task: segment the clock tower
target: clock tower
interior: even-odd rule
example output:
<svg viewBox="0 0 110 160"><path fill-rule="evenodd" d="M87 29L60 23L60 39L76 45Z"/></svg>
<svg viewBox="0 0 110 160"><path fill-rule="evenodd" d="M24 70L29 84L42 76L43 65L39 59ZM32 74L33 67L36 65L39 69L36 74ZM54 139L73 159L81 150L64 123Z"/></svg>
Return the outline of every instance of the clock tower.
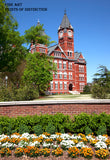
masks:
<svg viewBox="0 0 110 160"><path fill-rule="evenodd" d="M68 57L70 59L74 59L74 30L71 24L70 23L68 18L66 14L66 10L64 13L64 15L62 21L58 29L58 34L59 44Z"/></svg>

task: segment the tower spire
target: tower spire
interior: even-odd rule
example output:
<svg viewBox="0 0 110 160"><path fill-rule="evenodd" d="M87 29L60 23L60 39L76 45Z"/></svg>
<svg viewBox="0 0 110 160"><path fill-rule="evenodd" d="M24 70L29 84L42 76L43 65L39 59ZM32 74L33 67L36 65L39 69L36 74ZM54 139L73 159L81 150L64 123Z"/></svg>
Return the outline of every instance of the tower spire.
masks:
<svg viewBox="0 0 110 160"><path fill-rule="evenodd" d="M37 25L38 27L40 24L40 22L38 18Z"/></svg>
<svg viewBox="0 0 110 160"><path fill-rule="evenodd" d="M66 9L65 7L64 14L66 14Z"/></svg>
<svg viewBox="0 0 110 160"><path fill-rule="evenodd" d="M66 29L69 28L73 30L73 28L69 21L69 20L66 13L66 8L64 11L64 15L61 23L58 29L58 30L62 28Z"/></svg>

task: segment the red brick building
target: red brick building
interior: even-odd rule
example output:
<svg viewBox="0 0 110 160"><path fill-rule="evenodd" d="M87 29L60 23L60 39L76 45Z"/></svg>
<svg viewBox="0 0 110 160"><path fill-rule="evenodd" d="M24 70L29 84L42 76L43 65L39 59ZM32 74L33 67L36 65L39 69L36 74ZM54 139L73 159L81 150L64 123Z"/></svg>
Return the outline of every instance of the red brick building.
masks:
<svg viewBox="0 0 110 160"><path fill-rule="evenodd" d="M50 82L50 87L49 92L52 93L67 93L71 92L75 93L79 93L83 91L83 87L87 84L86 65L86 62L82 54L83 53L74 52L74 30L71 24L70 23L65 11L61 24L58 29L58 44L55 45L48 48L44 45L40 44L34 45L32 43L31 48L31 53L34 53L35 51L45 53L49 55L54 57L54 63L56 63L57 68L57 72L55 75L53 72L53 80L54 81Z"/></svg>

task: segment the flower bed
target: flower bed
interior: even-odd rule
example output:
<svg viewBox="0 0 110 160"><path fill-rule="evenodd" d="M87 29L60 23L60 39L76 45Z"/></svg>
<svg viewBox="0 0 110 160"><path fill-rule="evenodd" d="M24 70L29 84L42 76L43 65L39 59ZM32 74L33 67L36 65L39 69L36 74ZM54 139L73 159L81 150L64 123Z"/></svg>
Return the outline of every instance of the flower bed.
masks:
<svg viewBox="0 0 110 160"><path fill-rule="evenodd" d="M9 160L14 159L12 160L23 159L33 159L31 160L38 159L46 159L47 156L49 160L54 159L54 160L61 157L62 160L71 159L81 160L90 159L94 160L101 159L110 159L110 138L106 135L100 136L102 135L97 136L89 135L85 136L85 135L81 133L79 134L63 134L59 133L53 134L51 135L47 133L43 133L42 135L37 136L34 134L25 133L21 135L17 133L15 133L9 136L4 134L0 135L0 150L1 160Z"/></svg>

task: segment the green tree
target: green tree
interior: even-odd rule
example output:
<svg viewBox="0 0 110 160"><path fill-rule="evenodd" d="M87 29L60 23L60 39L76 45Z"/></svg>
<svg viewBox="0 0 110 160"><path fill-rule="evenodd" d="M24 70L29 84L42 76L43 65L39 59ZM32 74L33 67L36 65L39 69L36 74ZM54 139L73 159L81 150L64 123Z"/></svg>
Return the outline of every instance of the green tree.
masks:
<svg viewBox="0 0 110 160"><path fill-rule="evenodd" d="M56 71L55 64L53 62L53 58L43 53L39 53L35 52L34 54L28 53L26 57L26 68L25 68L23 77L24 81L26 84L30 84L35 86L39 93L40 94L47 90L49 86L50 81L52 81L53 77L53 71Z"/></svg>
<svg viewBox="0 0 110 160"><path fill-rule="evenodd" d="M108 94L110 94L110 72L107 68L107 67L102 65L100 66L99 67L98 71L95 75L94 73L95 78L93 80L92 92L92 96L95 98L108 98Z"/></svg>
<svg viewBox="0 0 110 160"><path fill-rule="evenodd" d="M21 34L17 31L18 25L17 21L13 17L8 9L8 8L5 4L5 0L0 0L0 72L14 72L19 64L20 64L21 60L23 59L26 52L26 48L22 45L24 42L24 37L19 35Z"/></svg>
<svg viewBox="0 0 110 160"><path fill-rule="evenodd" d="M44 44L48 46L52 43L54 43L54 41L50 41L50 37L45 34L43 27L44 26L40 24L36 26L33 26L29 29L25 31L25 35L24 35L26 43L27 43L27 45L31 44L31 41L33 44L37 43ZM30 47L29 48L30 50Z"/></svg>
<svg viewBox="0 0 110 160"><path fill-rule="evenodd" d="M90 86L89 85L85 85L83 89L83 93L87 94L91 93Z"/></svg>

